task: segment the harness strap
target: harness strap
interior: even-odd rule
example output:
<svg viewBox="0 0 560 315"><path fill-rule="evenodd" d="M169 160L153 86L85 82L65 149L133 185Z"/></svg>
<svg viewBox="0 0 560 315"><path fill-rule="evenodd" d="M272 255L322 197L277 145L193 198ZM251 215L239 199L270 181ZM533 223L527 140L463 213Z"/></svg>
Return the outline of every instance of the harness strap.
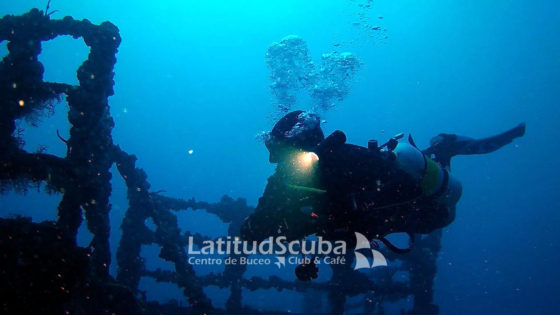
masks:
<svg viewBox="0 0 560 315"><path fill-rule="evenodd" d="M415 241L415 237L413 233L409 232L405 232L409 237L409 244L408 248L400 248L391 243L389 240L384 237L380 237L379 240L392 251L398 254L402 254L410 252L413 249Z"/></svg>

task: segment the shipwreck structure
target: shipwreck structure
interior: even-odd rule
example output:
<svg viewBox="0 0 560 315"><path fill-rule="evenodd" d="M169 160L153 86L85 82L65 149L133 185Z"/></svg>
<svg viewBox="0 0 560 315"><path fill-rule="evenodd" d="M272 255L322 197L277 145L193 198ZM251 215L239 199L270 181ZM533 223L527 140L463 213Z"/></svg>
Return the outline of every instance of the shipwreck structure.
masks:
<svg viewBox="0 0 560 315"><path fill-rule="evenodd" d="M33 223L27 218L0 219L0 313L26 313L124 314L221 314L284 314L284 310L261 312L243 301L243 292L265 289L290 290L327 297L329 314L349 313L384 314L384 302L394 302L404 299L414 300L412 309L401 313L416 314L435 314L439 310L433 303L433 280L436 273L436 259L440 245L441 231L418 240L414 251L404 255L387 254L388 259L395 262L381 272L370 274L352 271L351 265L333 267L332 279L328 283L286 281L276 277L244 277L245 266L226 266L224 272L198 276L188 263L185 247L189 235L201 244L208 236L181 231L177 223L176 211L194 211L203 209L229 224L229 234L236 235L244 218L254 210L244 200L225 197L217 204L167 197L151 191L147 173L135 166L136 157L114 145L111 133L114 124L109 112L108 97L113 94L115 56L121 40L118 28L107 21L97 26L86 20L77 21L70 17L56 20L39 10L34 9L20 16L6 16L0 19L0 42L7 41L8 53L0 63L0 186L3 190L23 188L34 183L45 183L48 192L62 195L56 222ZM15 121L54 108L56 100L66 97L69 106L70 138L62 139L67 145L66 157L59 157L39 152L33 153L24 151L18 139ZM77 70L78 86L43 81L43 66L38 60L42 43L62 35L81 38L90 49L88 57ZM110 225L111 165L116 165L128 188L128 208L121 226L123 232L117 252L118 273L114 279L108 272L111 258L109 246ZM174 283L182 289L189 305L147 301L138 288L141 277L151 277L159 281ZM175 271L147 269L140 254L142 245L156 244L160 247L159 258L172 263ZM202 289L207 286L227 288L231 291L225 309L216 308ZM76 246L76 233L84 218L93 238L87 249ZM363 296L359 303L350 305L346 299L352 296ZM404 281L399 281L393 276L399 272L408 274ZM145 223L149 217L157 228L149 229Z"/></svg>

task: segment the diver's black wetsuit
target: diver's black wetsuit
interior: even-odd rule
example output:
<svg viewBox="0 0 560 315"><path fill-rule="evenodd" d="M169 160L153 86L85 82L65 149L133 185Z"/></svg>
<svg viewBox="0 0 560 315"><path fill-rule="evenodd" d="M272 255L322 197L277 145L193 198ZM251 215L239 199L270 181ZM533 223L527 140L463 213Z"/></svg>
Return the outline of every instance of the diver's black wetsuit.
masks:
<svg viewBox="0 0 560 315"><path fill-rule="evenodd" d="M285 235L289 240L302 238L310 234L316 233L328 239L341 239L358 232L373 238L396 232L427 233L451 222L448 209L439 205L424 197L418 183L404 171L398 168L393 154L386 151L371 150L367 148L345 143L347 137L340 131L336 131L324 140L314 151L319 157L317 171L318 177L313 180L305 179L295 179L283 165L279 165L275 174L269 178L267 186L254 214L242 233L243 238L261 240L268 236Z"/></svg>
<svg viewBox="0 0 560 315"><path fill-rule="evenodd" d="M288 240L300 239L308 235L315 233L329 239L348 239L355 232L360 232L370 239L382 237L394 232L427 233L450 224L455 218L455 206L445 206L436 200L440 191L428 196L424 195L418 181L399 167L394 154L388 151L380 151L346 143L346 136L340 131L336 131L317 145L312 151L318 155L317 167L314 171L317 176L296 178L292 175L289 164L279 163L275 174L269 178L264 194L259 200L255 213L248 218L242 227L241 236L247 240L262 240L270 236L286 236ZM426 155L435 155L435 160L447 167L452 156L460 154L478 154L491 152L523 135L526 127L522 124L515 128L497 136L479 140L453 135L441 135L433 139L431 147L423 151Z"/></svg>
<svg viewBox="0 0 560 315"><path fill-rule="evenodd" d="M342 132L336 131L318 146L317 153L319 157L319 166L322 182L327 192L325 198L327 204L319 211L318 221L322 216L327 215L325 224L320 225L329 227L323 232L327 236L338 237L337 231L344 230L352 233L359 232L372 238L386 235L393 232L426 233L443 226L450 222L448 210L432 203L430 198L425 198L417 180L398 167L395 159L395 155L388 151L381 151L345 143L345 137Z"/></svg>

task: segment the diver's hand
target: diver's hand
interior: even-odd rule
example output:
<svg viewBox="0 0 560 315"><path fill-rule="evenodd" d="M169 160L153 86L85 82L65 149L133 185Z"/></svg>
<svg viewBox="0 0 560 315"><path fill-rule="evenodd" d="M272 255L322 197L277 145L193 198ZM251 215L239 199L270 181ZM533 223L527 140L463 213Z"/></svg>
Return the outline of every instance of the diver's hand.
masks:
<svg viewBox="0 0 560 315"><path fill-rule="evenodd" d="M335 147L346 143L346 136L343 131L337 130L330 135L325 139L317 146L316 153L320 155L328 154Z"/></svg>

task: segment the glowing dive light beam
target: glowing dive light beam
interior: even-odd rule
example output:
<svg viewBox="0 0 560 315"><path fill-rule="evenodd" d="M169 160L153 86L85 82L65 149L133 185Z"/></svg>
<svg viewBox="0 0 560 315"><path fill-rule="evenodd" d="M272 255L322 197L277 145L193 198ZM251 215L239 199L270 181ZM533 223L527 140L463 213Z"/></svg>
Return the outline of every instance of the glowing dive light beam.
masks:
<svg viewBox="0 0 560 315"><path fill-rule="evenodd" d="M297 155L297 156L296 160L297 166L300 171L306 171L310 170L315 163L319 160L319 158L317 154L313 152L302 152Z"/></svg>

